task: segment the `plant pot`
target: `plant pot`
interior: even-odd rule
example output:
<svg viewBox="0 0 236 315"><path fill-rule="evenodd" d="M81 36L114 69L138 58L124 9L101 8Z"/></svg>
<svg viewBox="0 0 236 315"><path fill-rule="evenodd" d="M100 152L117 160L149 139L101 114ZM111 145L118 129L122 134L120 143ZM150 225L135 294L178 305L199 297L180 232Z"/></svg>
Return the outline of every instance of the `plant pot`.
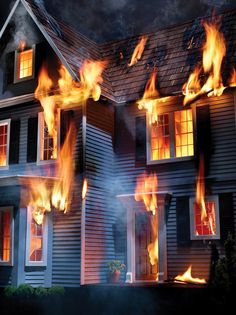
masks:
<svg viewBox="0 0 236 315"><path fill-rule="evenodd" d="M109 282L114 283L118 283L120 279L120 272L121 274L120 270L115 270L114 272L110 273L109 274Z"/></svg>

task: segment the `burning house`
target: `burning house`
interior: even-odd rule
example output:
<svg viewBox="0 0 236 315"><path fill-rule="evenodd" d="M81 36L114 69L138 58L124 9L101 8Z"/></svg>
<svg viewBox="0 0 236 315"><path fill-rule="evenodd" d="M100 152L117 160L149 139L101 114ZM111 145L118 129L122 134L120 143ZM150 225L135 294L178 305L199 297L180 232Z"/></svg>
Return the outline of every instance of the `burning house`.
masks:
<svg viewBox="0 0 236 315"><path fill-rule="evenodd" d="M107 264L110 260L119 259L126 264L124 279L127 283L153 281L163 282L167 280L184 281L184 272L190 282L205 283L209 276L210 244L214 241L221 250L228 233L234 234L236 209L236 143L235 139L236 113L235 74L236 58L235 9L215 17L208 17L202 21L198 20L148 34L114 42L98 45L52 17L37 1L17 0L0 34L0 285L2 286L26 283L36 286L62 285L68 287L107 282Z"/></svg>

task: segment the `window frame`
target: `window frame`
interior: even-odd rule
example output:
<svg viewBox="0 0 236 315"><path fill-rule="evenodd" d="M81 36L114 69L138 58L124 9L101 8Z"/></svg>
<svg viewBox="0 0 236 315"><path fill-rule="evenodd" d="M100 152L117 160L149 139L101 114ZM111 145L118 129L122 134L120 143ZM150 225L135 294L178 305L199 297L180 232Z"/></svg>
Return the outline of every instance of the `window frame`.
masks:
<svg viewBox="0 0 236 315"><path fill-rule="evenodd" d="M169 129L170 137L170 158L161 159L157 160L152 160L151 157L151 131L150 133L151 128L149 126L149 116L147 112L146 115L146 151L147 165L152 165L170 163L184 161L189 161L194 159L196 152L196 131L197 133L196 126L196 106L192 106L188 108L178 107L175 108L171 110L167 110L160 108L159 113L157 113L161 115L164 114L168 114L169 116L169 125L170 131ZM175 156L175 133L174 114L175 112L183 110L188 110L186 109L191 109L192 111L193 125L193 140L194 154L190 156L178 157Z"/></svg>
<svg viewBox="0 0 236 315"><path fill-rule="evenodd" d="M60 150L60 131L61 127L60 114L60 109L58 109L57 112L57 120L58 124L57 129L57 157L56 159L42 160L40 159L41 151L41 140L42 142L41 136L42 120L45 124L44 117L44 113L43 111L38 113L38 123L37 142L37 165L45 164L49 164L54 163L57 161L59 152Z"/></svg>
<svg viewBox="0 0 236 315"><path fill-rule="evenodd" d="M30 261L30 256L29 258L30 250L30 239L32 215L32 210L31 212L32 207L30 206L28 206L26 210L27 214L27 218L26 235L26 243L25 262L25 266L36 266L46 267L47 265L48 242L48 219L46 215L44 215L43 230L43 248L42 252L43 256L43 260L41 261Z"/></svg>
<svg viewBox="0 0 236 315"><path fill-rule="evenodd" d="M213 201L215 204L216 225L216 234L214 235L196 235L194 231L195 231L195 222L194 209L194 205L196 198L194 197L189 198L189 202L190 220L190 239L193 240L220 240L220 220L219 203L219 199L218 195L212 195L210 196L206 196L205 199L206 202Z"/></svg>
<svg viewBox="0 0 236 315"><path fill-rule="evenodd" d="M0 258L0 266L13 266L13 262L14 244L14 218L13 213L14 209L13 206L1 206L0 208L0 212L6 210L10 210L10 218L11 222L10 227L10 233L11 239L10 244L11 248L10 249L10 257L9 261L2 261Z"/></svg>
<svg viewBox="0 0 236 315"><path fill-rule="evenodd" d="M17 50L15 50L14 70L14 79L13 83L15 84L16 83L22 82L36 78L35 77L35 58L36 52L35 54L36 49L36 45L34 44L30 47L28 47L24 50L22 52L26 51L30 49L32 49L33 53L32 54L32 74L33 75L22 78L18 78L18 65L19 53L21 53L21 51Z"/></svg>
<svg viewBox="0 0 236 315"><path fill-rule="evenodd" d="M11 124L11 119L6 119L4 120L0 120L0 126L3 125L7 124L8 126L7 138L7 142L6 159L6 165L0 166L0 170L5 170L9 168L9 158L10 144L10 140Z"/></svg>

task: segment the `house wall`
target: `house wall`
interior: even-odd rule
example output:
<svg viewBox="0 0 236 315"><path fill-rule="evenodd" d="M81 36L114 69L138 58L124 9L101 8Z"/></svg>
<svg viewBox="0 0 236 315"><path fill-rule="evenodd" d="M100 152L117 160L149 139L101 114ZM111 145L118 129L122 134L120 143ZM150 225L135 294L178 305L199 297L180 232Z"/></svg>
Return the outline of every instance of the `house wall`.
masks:
<svg viewBox="0 0 236 315"><path fill-rule="evenodd" d="M86 176L88 180L88 191L86 199L85 222L85 256L84 283L102 283L107 281L107 262L111 259L115 259L114 242L113 234L116 215L114 208L114 198L113 183L115 175L113 167L114 163L113 145L114 143L114 110L113 105L100 101L96 103L89 102L87 108L86 152Z"/></svg>
<svg viewBox="0 0 236 315"><path fill-rule="evenodd" d="M147 166L145 162L139 162L135 161L135 121L136 117L145 115L145 112L138 109L136 104L129 104L118 107L116 111L116 149L115 168L116 178L119 183L118 194L122 194L133 193L135 189L136 179L138 175L145 171L156 171L158 178L158 191L167 191L173 194L167 218L167 251L168 277L172 278L178 274L184 272L191 263L193 266L193 274L202 277L208 277L210 256L210 251L209 242L200 240L192 241L186 246L180 246L177 241L176 198L182 196L195 196L196 171L194 161L182 161L171 163L160 164ZM206 181L210 187L212 195L225 192L232 192L234 195L234 220L236 213L235 201L236 185L236 152L235 129L235 108L233 95L232 91L226 91L220 98L205 98L196 103L197 106L209 104L211 125L212 143L214 150L210 159L210 166L208 176ZM181 100L175 100L175 103L165 103L166 109L170 108L179 104L181 109ZM218 241L217 244L221 249L223 243ZM120 210L125 206L120 204ZM123 253L125 256L125 246Z"/></svg>

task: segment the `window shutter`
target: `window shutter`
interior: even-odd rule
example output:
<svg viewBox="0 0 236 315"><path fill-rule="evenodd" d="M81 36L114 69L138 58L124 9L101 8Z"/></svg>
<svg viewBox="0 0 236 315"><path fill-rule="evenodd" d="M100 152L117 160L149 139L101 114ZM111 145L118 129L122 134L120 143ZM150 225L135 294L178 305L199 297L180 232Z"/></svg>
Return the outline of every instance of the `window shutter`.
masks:
<svg viewBox="0 0 236 315"><path fill-rule="evenodd" d="M231 233L234 237L234 227L233 198L233 194L231 193L221 193L223 194L219 194L219 201L220 221L220 227L221 241L223 241L223 242L227 239L228 233Z"/></svg>
<svg viewBox="0 0 236 315"><path fill-rule="evenodd" d="M211 130L210 113L210 109L209 105L205 105L205 106L198 107L196 108L197 130L197 145L196 149L197 161L197 167L198 167L200 155L203 155L205 163L205 173L207 176L207 171L209 170L209 166L210 158L212 151Z"/></svg>
<svg viewBox="0 0 236 315"><path fill-rule="evenodd" d="M186 246L190 244L190 223L189 204L189 197L177 197L176 200L176 209L177 229L177 244L180 246Z"/></svg>
<svg viewBox="0 0 236 315"><path fill-rule="evenodd" d="M10 137L9 156L9 164L17 164L19 161L19 150L20 132L20 120L12 120L10 126Z"/></svg>
<svg viewBox="0 0 236 315"><path fill-rule="evenodd" d="M6 71L6 77L5 82L6 86L12 84L13 84L14 80L14 72L15 56L15 51L13 51L6 54L6 63L5 67Z"/></svg>
<svg viewBox="0 0 236 315"><path fill-rule="evenodd" d="M27 162L36 162L37 158L37 146L38 128L38 115L37 117L33 117L28 119L28 131L27 154Z"/></svg>
<svg viewBox="0 0 236 315"><path fill-rule="evenodd" d="M47 50L46 43L42 42L35 45L35 75L37 78L40 69L45 58Z"/></svg>
<svg viewBox="0 0 236 315"><path fill-rule="evenodd" d="M74 113L73 110L70 110L66 111L61 111L61 117L60 121L61 125L60 138L61 145L63 144L67 134L69 130L70 124L73 118Z"/></svg>
<svg viewBox="0 0 236 315"><path fill-rule="evenodd" d="M141 116L143 117L136 117L135 123L136 137L136 150L135 155L136 161L140 162L141 161L146 161L146 116Z"/></svg>

